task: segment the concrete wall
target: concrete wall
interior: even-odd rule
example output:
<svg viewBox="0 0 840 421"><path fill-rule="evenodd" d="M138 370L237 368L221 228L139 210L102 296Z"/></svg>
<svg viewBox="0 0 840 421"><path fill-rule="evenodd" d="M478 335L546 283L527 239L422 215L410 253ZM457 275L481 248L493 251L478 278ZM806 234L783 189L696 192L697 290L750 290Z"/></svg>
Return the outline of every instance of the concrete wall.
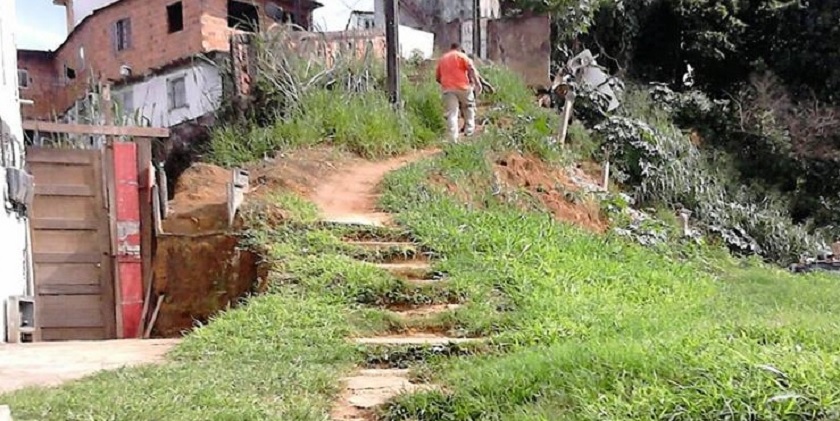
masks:
<svg viewBox="0 0 840 421"><path fill-rule="evenodd" d="M197 62L180 68L173 69L142 81L112 88L112 98L118 102L128 93L131 98L131 109L122 109L124 115L128 118L141 117L142 121L134 122L138 124L148 122L154 127L169 127L180 124L185 121L192 120L214 111L218 108L223 92L223 82L219 70L213 65L203 62ZM186 86L186 95L188 107L169 110L168 81L184 77ZM69 121L74 113L75 107L69 110L67 114Z"/></svg>
<svg viewBox="0 0 840 421"><path fill-rule="evenodd" d="M6 342L6 301L9 296L27 294L27 268L28 256L27 237L28 221L16 212L9 210L7 199L6 167L23 168L24 152L18 89L16 49L13 30L15 23L15 1L0 1L0 115L2 135L0 141L5 157L0 164L0 239L0 299L0 342Z"/></svg>
<svg viewBox="0 0 840 421"><path fill-rule="evenodd" d="M489 21L487 25L487 59L506 66L520 75L529 86L544 87L550 85L550 65L551 47L550 36L551 32L549 16L533 16L529 17L508 18Z"/></svg>
<svg viewBox="0 0 840 421"><path fill-rule="evenodd" d="M458 20L463 20L472 19L473 15L473 0L444 0L440 7L440 15L441 22L446 23ZM480 0L480 18L485 19L496 19L500 17L500 4L499 0Z"/></svg>
<svg viewBox="0 0 840 421"><path fill-rule="evenodd" d="M546 16L533 16L527 17L504 18L482 21L482 53L481 57L505 66L520 75L529 86L544 87L550 83L550 58L551 54L550 31L550 19ZM435 38L436 48L440 51L446 51L452 42L459 42L468 53L472 52L472 20L456 21L440 25Z"/></svg>
<svg viewBox="0 0 840 421"><path fill-rule="evenodd" d="M420 29L429 30L434 17L434 14L436 2L428 0L424 1L402 0L400 9L399 24L405 26ZM379 29L384 30L386 26L385 17L385 0L375 0L374 6L375 26ZM412 2L411 4L406 2Z"/></svg>
<svg viewBox="0 0 840 421"><path fill-rule="evenodd" d="M456 20L462 20L473 19L473 0L400 0L400 24L423 30L434 30L437 25L452 22ZM495 19L501 17L500 0L480 0L480 18L485 19ZM377 27L384 28L385 22L384 10L385 6L385 0L375 0L375 13Z"/></svg>
<svg viewBox="0 0 840 421"><path fill-rule="evenodd" d="M400 24L399 28L400 56L406 59L410 59L418 52L423 59L431 59L434 53L435 38L435 34L401 25Z"/></svg>

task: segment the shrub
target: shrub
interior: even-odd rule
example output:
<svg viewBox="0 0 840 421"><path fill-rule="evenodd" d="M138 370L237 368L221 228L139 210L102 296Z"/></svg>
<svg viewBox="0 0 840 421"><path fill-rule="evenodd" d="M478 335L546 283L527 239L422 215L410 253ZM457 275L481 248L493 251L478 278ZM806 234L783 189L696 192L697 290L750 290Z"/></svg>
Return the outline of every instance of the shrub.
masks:
<svg viewBox="0 0 840 421"><path fill-rule="evenodd" d="M328 143L345 148L367 158L391 155L434 143L444 131L443 109L435 83L430 77L421 77L414 83L403 83L404 112L394 112L383 89L383 66L368 53L361 57L340 55L329 65L321 60L303 58L287 44L288 39L281 34L262 34L256 37L257 69L254 90L248 109L236 116L229 112L223 124L214 131L208 158L215 163L228 166L266 157L280 150ZM407 67L405 73L411 73L415 68Z"/></svg>
<svg viewBox="0 0 840 421"><path fill-rule="evenodd" d="M653 112L647 114L652 126L639 118L614 116L596 127L596 131L603 137L604 145L616 167L614 175L621 181L635 185L635 194L640 201L660 201L674 208L685 207L693 211L705 229L721 236L731 249L744 254L759 254L776 261L787 262L798 259L802 254L815 252L817 247L825 246L818 239L808 234L805 228L792 222L783 203L755 197L746 188L737 188L730 178L721 176L721 172L708 162L708 158L683 134L660 114Z"/></svg>

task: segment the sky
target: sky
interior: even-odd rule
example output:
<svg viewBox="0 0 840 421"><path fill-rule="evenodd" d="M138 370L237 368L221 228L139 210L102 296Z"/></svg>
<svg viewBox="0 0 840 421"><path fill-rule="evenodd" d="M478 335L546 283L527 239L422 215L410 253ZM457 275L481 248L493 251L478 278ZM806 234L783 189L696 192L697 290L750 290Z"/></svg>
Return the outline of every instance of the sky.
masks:
<svg viewBox="0 0 840 421"><path fill-rule="evenodd" d="M66 36L66 21L63 7L53 5L52 0L15 0L17 16L16 34L15 36L18 48L25 49L53 50L59 46Z"/></svg>
<svg viewBox="0 0 840 421"><path fill-rule="evenodd" d="M22 49L54 50L61 44L66 36L66 21L63 7L53 5L53 0L16 0L17 14L16 39L18 47ZM320 0L324 7L316 10L312 21L318 29L333 31L345 29L351 10L358 10L373 11L373 0Z"/></svg>

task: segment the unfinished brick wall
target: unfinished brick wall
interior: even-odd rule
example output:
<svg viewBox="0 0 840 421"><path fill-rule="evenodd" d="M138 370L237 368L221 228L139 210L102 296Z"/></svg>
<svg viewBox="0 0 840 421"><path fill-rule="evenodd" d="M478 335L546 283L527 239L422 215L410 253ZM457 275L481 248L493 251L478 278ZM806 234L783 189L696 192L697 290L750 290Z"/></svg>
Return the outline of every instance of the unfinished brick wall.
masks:
<svg viewBox="0 0 840 421"><path fill-rule="evenodd" d="M21 99L34 101L33 105L22 105L21 110L24 120L38 116L49 115L53 108L50 101L44 101L62 91L63 86L55 71L52 54L46 52L22 50L18 52L18 69L26 70L28 75L28 87L19 89Z"/></svg>
<svg viewBox="0 0 840 421"><path fill-rule="evenodd" d="M377 31L354 31L346 32L295 34L293 44L298 52L304 56L325 58L328 66L332 65L336 57L349 54L361 59L369 52L375 58L384 59L386 54L386 41L384 33Z"/></svg>
<svg viewBox="0 0 840 421"><path fill-rule="evenodd" d="M228 51L230 37L235 31L228 27L227 12L227 0L204 0L204 13L201 18L201 23L203 36L202 45L204 51ZM242 2L252 4L258 7L259 24L261 30L269 29L275 21L265 13L268 0L241 0ZM301 7L302 20L307 23L303 26L309 27L311 22L312 8L311 1L301 0ZM294 0L269 0L288 11L294 11L295 5Z"/></svg>
<svg viewBox="0 0 840 421"><path fill-rule="evenodd" d="M229 37L233 31L227 26L228 0L182 0L183 16L183 30L169 34L167 8L176 0L123 0L98 10L79 24L64 43L52 56L52 73L50 77L43 54L19 54L20 68L33 67L39 75L26 97L36 102L34 106L23 107L26 118L50 119L54 115L63 113L88 90L90 75L101 81L118 81L124 78L120 71L123 65L130 66L133 77L148 75L170 64L204 53L229 51ZM129 48L117 52L113 39L114 26L117 21L126 18L131 20L131 40ZM268 22L274 22L265 13L266 0L241 0L258 6L260 26L265 28ZM288 10L293 10L294 0L274 0L273 2ZM311 3L303 0L304 18L307 22L311 20ZM65 69L65 65L75 71L75 79L68 78ZM79 52L84 50L84 60ZM50 80L47 85L41 80Z"/></svg>

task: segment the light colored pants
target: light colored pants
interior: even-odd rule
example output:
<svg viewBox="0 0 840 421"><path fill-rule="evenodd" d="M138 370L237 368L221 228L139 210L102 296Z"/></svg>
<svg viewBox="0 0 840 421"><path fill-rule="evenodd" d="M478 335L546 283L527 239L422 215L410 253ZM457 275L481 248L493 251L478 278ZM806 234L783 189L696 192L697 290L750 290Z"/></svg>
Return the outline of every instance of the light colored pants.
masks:
<svg viewBox="0 0 840 421"><path fill-rule="evenodd" d="M463 114L465 122L465 135L470 136L475 132L475 125L476 103L473 88L466 90L454 90L444 91L443 96L448 132L450 139L454 141L458 139L460 130L459 125L459 114Z"/></svg>

